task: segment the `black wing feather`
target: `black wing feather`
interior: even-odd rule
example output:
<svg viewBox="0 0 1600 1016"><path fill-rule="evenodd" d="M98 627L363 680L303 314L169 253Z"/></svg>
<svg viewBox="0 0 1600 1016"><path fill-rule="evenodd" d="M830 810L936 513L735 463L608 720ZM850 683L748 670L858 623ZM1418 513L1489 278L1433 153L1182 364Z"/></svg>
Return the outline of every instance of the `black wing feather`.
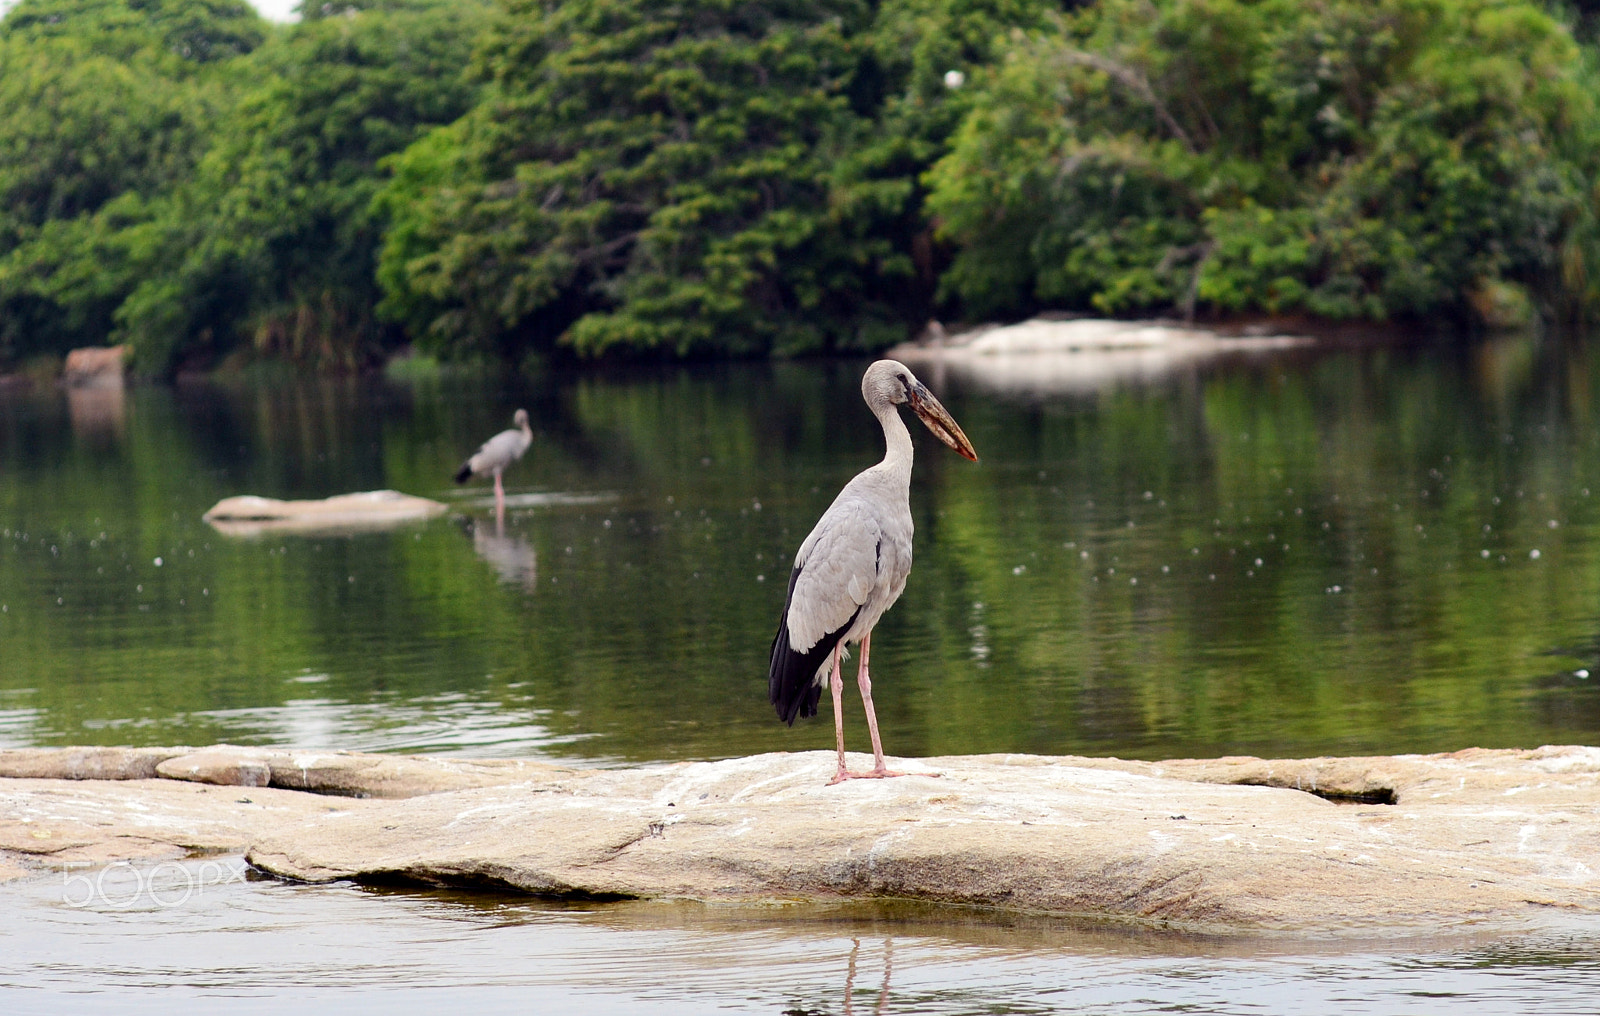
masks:
<svg viewBox="0 0 1600 1016"><path fill-rule="evenodd" d="M472 469L469 461L464 463L455 475L454 479L457 484L465 484L472 475Z"/></svg>
<svg viewBox="0 0 1600 1016"><path fill-rule="evenodd" d="M817 714L822 686L816 681L816 673L855 621L859 607L841 627L825 635L807 652L796 651L790 646L787 619L795 588L802 569L798 566L793 569L783 610L772 646L769 670L769 700L775 707L779 718L792 727L797 717L811 717Z"/></svg>

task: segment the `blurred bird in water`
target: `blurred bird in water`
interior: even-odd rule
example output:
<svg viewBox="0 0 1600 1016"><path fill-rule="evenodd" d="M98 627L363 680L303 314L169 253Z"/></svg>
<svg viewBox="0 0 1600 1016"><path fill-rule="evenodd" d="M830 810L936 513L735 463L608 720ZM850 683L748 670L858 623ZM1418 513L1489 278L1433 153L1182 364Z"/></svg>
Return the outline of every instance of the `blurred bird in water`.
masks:
<svg viewBox="0 0 1600 1016"><path fill-rule="evenodd" d="M463 484L474 476L492 475L494 479L496 510L497 515L503 515L504 501L502 474L506 468L522 457L531 445L533 436L526 411L520 408L514 413L513 428L500 432L489 439L470 457L464 462L454 477L456 483Z"/></svg>

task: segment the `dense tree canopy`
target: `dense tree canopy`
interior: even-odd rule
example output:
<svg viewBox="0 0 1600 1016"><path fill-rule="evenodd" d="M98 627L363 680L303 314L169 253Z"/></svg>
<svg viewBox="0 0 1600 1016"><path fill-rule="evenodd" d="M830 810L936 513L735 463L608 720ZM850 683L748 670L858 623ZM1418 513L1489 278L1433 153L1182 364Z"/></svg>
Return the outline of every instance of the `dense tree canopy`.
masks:
<svg viewBox="0 0 1600 1016"><path fill-rule="evenodd" d="M383 309L411 332L444 351L547 343L558 337L586 355L622 347L690 353L879 348L904 337L909 322L926 319L935 282L931 236L920 212L920 179L960 117L943 77L953 67L984 61L1008 25L1040 23L1049 5L1032 0L888 0L873 11L851 0L592 0L507 0L507 11L482 46L479 71L489 82L482 105L406 153L384 200L395 219L379 274L389 295Z"/></svg>
<svg viewBox="0 0 1600 1016"><path fill-rule="evenodd" d="M0 23L0 359L100 340L112 329L112 314L137 274L136 238L128 231L149 220L152 204L189 180L207 143L224 86L209 89L205 58L221 50L246 53L265 35L259 19L245 2L205 4L215 30L206 32L207 19L189 15L181 2L154 3L143 13L121 3L23 0Z"/></svg>
<svg viewBox="0 0 1600 1016"><path fill-rule="evenodd" d="M159 225L159 248L146 274L118 312L123 331L139 347L167 363L186 351L248 339L259 350L332 365L355 366L377 349L383 337L372 311L379 297L374 270L383 227L372 200L383 179L379 161L405 148L431 126L451 121L469 109L474 93L460 72L487 14L487 6L462 1L386 0L380 3L326 5L305 11L302 22L275 37L252 57L248 71L260 82L242 95L192 180L174 194Z"/></svg>
<svg viewBox="0 0 1600 1016"><path fill-rule="evenodd" d="M171 56L189 64L204 64L249 54L266 39L267 27L247 0L20 0L6 15L0 31L5 37L22 41L69 40L98 54L124 60L146 60Z"/></svg>
<svg viewBox="0 0 1600 1016"><path fill-rule="evenodd" d="M488 5L470 0L365 0L305 8L301 22L272 31L246 3L217 0L24 0L3 20L0 35L0 359L110 338L133 342L142 366L162 371L194 357L213 358L243 343L297 359L352 366L376 350L382 337L373 312L378 293L374 268L382 230L371 200L385 178L379 161L470 109L475 91L461 72L488 16Z"/></svg>
<svg viewBox="0 0 1600 1016"><path fill-rule="evenodd" d="M1065 305L1125 314L1196 305L1218 311L1303 311L1331 318L1417 316L1504 298L1508 286L1537 295L1549 311L1569 314L1592 307L1596 170L1600 165L1592 64L1561 24L1531 5L1503 0L1206 0L1104 0L1054 29L1020 40L988 83L952 150L933 173L933 209L960 253L944 284L975 313L1003 313L1022 306Z"/></svg>
<svg viewBox="0 0 1600 1016"><path fill-rule="evenodd" d="M242 0L21 0L0 21L0 366L85 343L130 340L146 370L214 362L236 349L350 367L411 341L441 355L757 354L883 348L935 317L975 320L1055 309L1108 313L1299 314L1328 318L1591 319L1600 313L1600 101L1589 10L1521 0L358 0L307 1L296 25L268 25Z"/></svg>

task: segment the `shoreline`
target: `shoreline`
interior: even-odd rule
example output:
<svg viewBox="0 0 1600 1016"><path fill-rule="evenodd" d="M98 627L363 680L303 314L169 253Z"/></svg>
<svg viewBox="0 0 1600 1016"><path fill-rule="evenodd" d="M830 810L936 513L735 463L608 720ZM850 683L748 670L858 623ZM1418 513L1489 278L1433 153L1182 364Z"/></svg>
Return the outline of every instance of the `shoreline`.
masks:
<svg viewBox="0 0 1600 1016"><path fill-rule="evenodd" d="M1018 322L978 322L952 325L948 334L936 320L921 334L869 355L854 350L807 355L800 359L859 358L864 355L893 358L961 349L981 336L1036 325L1058 326L1084 322L1123 328L1163 330L1217 340L1238 350L1267 348L1260 340L1292 337L1297 345L1352 347L1392 345L1428 341L1419 322L1323 319L1304 316L1243 315L1216 319L1201 317L1191 322L1161 317L1121 319L1066 312L1046 312ZM267 355L220 361L198 370L179 369L170 380L226 376L237 373L244 365L272 364L322 377L385 373L392 365L405 363L418 354L410 343L383 352L376 359L358 366L319 366ZM0 391L22 392L33 389L72 388L67 354L52 354L0 366ZM655 360L626 356L609 359L573 358L570 365L591 369L626 368ZM698 356L658 361L664 363L745 362L750 356ZM478 367L516 369L518 360L508 359L480 361ZM130 383L157 376L131 369L126 376ZM72 352L104 352L122 347L86 346ZM783 357L771 355L755 359L784 363Z"/></svg>

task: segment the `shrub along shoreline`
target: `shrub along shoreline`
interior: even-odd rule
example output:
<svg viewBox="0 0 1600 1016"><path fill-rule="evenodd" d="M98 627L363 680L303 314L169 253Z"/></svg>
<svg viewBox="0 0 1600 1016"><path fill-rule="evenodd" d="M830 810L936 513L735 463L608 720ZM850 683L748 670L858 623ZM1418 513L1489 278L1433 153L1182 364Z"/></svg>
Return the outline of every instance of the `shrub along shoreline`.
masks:
<svg viewBox="0 0 1600 1016"><path fill-rule="evenodd" d="M80 345L126 341L147 373L215 363L240 351L330 367L361 367L408 345L436 358L777 355L884 350L930 320L1017 319L1046 309L1120 316L1305 317L1331 322L1586 323L1600 313L1600 82L1582 11L1520 0L876 0L359 0L303 5L297 24L267 24L242 0L20 0L0 21L0 371Z"/></svg>

